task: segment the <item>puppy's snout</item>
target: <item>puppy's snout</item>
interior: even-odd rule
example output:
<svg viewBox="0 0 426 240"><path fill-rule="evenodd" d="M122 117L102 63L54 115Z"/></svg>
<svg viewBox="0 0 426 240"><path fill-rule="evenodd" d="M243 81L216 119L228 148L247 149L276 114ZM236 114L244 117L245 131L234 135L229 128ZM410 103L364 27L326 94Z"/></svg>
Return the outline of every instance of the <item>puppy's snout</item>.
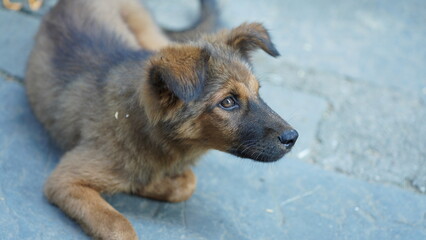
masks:
<svg viewBox="0 0 426 240"><path fill-rule="evenodd" d="M299 136L297 131L293 129L289 130L287 130L282 133L278 138L281 143L285 145L286 148L291 148L295 143L298 137Z"/></svg>

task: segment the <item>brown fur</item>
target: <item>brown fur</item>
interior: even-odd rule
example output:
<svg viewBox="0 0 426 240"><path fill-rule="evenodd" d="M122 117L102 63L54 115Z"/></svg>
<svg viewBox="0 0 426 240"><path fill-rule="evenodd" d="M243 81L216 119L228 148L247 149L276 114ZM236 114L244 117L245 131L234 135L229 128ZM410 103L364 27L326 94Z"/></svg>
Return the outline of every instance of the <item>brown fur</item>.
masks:
<svg viewBox="0 0 426 240"><path fill-rule="evenodd" d="M155 24L150 15L138 2L134 1L127 1L126 4L122 4L121 14L125 23L136 38L140 46L146 49L151 50L158 50L166 46L170 43L169 39L162 33L159 27Z"/></svg>
<svg viewBox="0 0 426 240"><path fill-rule="evenodd" d="M16 11L22 10L23 4L18 2L14 2L9 0L3 0L3 6L8 9ZM42 6L43 2L43 0L28 0L28 4L31 10L33 11L37 11Z"/></svg>
<svg viewBox="0 0 426 240"><path fill-rule="evenodd" d="M277 137L291 127L267 106L258 95L259 84L252 73L249 58L250 51L260 48L274 56L278 55L265 28L259 24L244 24L239 27L213 35L205 35L196 41L183 44L173 43L164 36L144 9L133 0L108 1L102 0L61 0L45 17L36 38L36 43L29 60L26 76L26 84L29 100L36 115L59 145L67 151L45 184L45 193L48 199L81 224L88 233L98 239L137 239L136 234L130 223L101 197L100 193L124 192L164 201L177 202L187 200L195 190L196 179L190 168L208 149L215 149L260 161L275 161L282 157L292 146L282 146ZM237 101L237 110L225 109L220 102L231 97Z"/></svg>

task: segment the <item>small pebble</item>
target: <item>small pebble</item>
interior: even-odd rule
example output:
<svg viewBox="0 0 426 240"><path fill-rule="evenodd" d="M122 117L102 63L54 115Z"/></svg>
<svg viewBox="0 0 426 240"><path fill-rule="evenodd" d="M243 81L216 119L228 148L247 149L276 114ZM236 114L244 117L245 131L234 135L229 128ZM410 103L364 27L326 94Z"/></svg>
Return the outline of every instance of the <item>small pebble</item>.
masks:
<svg viewBox="0 0 426 240"><path fill-rule="evenodd" d="M114 116L115 116L115 119L118 119L118 112L116 112Z"/></svg>
<svg viewBox="0 0 426 240"><path fill-rule="evenodd" d="M274 211L271 209L266 209L265 211L269 213L273 213Z"/></svg>
<svg viewBox="0 0 426 240"><path fill-rule="evenodd" d="M306 72L302 70L299 70L297 73L298 77L300 78L304 78L306 76Z"/></svg>
<svg viewBox="0 0 426 240"><path fill-rule="evenodd" d="M302 150L302 151L298 153L297 157L300 159L302 159L308 155L310 154L310 149L306 149Z"/></svg>

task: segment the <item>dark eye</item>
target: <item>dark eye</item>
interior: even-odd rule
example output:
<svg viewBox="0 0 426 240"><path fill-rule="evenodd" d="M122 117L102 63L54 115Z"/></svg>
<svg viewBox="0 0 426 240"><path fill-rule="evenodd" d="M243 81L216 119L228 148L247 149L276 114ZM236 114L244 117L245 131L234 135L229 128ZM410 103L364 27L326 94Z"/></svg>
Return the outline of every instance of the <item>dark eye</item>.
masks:
<svg viewBox="0 0 426 240"><path fill-rule="evenodd" d="M230 96L228 97L227 97L221 101L219 105L220 105L220 107L226 110L231 110L239 106L238 105L235 100L234 97Z"/></svg>

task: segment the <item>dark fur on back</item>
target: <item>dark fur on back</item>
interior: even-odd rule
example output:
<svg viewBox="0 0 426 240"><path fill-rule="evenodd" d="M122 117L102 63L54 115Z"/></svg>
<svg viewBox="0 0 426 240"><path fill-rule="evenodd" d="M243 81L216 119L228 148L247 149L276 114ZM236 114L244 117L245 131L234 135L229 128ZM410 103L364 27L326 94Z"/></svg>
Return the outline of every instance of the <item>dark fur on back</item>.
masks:
<svg viewBox="0 0 426 240"><path fill-rule="evenodd" d="M55 54L52 59L52 63L55 67L55 73L60 80L64 81L65 84L76 79L80 75L89 72L94 72L99 76L96 80L103 81L111 68L125 61L143 61L153 54L153 52L141 49L136 50L126 46L122 39L117 35L109 31L92 20L86 20L84 28L75 25L74 16L70 16L66 13L62 12L55 17L56 21L46 21L46 27L48 36L55 42L54 49Z"/></svg>

